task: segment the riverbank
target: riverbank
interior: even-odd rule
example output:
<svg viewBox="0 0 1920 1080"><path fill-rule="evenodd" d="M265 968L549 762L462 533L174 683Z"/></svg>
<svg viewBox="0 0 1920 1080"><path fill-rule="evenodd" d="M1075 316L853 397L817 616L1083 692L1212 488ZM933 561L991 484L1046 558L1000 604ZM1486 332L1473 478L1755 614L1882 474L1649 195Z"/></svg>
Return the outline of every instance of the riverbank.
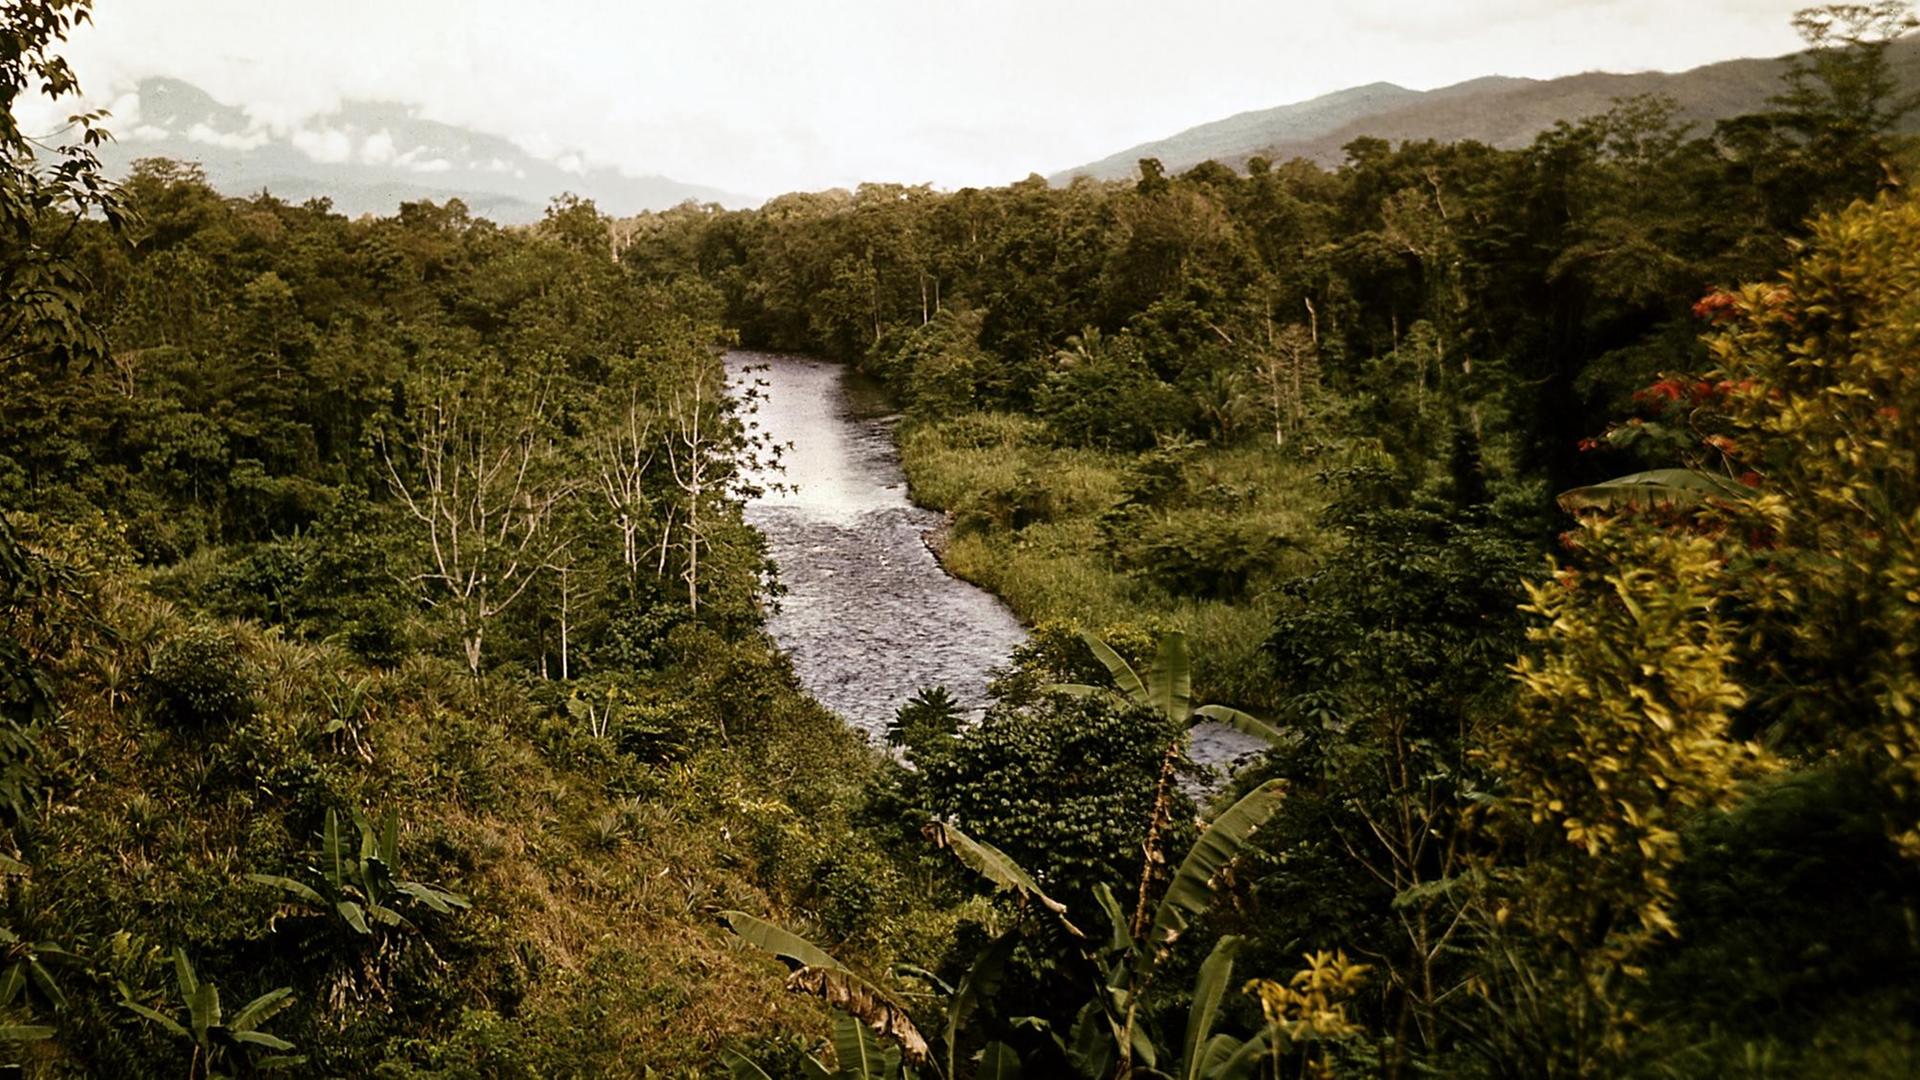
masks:
<svg viewBox="0 0 1920 1080"><path fill-rule="evenodd" d="M984 706L990 672L1004 665L1027 634L1013 612L992 594L943 570L926 536L941 529L946 517L911 501L895 448L896 413L877 387L845 365L793 356L735 351L726 358L736 386L750 375L761 383L755 420L773 443L783 447L783 470L758 476L764 491L745 508L746 520L760 532L778 568L780 591L766 629L791 660L804 690L878 743L900 706L922 688L944 685L966 707Z"/></svg>
<svg viewBox="0 0 1920 1080"><path fill-rule="evenodd" d="M933 542L945 570L1002 598L1028 626L1060 621L1099 632L1182 630L1193 643L1197 694L1261 711L1277 703L1260 654L1277 609L1279 582L1308 568L1326 541L1316 521L1325 500L1308 465L1280 458L1266 447L1220 450L1203 447L1135 455L1053 445L1041 423L1004 413L977 413L938 422L906 422L896 433L900 459L912 500L944 515L945 527Z"/></svg>

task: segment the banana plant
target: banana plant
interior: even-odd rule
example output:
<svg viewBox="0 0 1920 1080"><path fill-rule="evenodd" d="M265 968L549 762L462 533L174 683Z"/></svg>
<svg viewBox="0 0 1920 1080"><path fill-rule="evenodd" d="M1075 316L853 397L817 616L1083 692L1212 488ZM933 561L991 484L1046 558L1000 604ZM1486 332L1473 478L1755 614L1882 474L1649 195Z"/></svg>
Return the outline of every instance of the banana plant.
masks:
<svg viewBox="0 0 1920 1080"><path fill-rule="evenodd" d="M0 984L0 1008L5 1008L25 999L36 998L47 1009L57 1011L65 1007L66 999L48 968L48 964L70 964L77 959L71 952L50 941L32 942L22 939L9 928L0 927Z"/></svg>
<svg viewBox="0 0 1920 1080"><path fill-rule="evenodd" d="M1556 500L1561 509L1571 514L1586 510L1614 510L1668 506L1677 507L1695 506L1711 498L1727 502L1743 502L1755 497L1755 489L1731 478L1694 468L1664 468L1622 476L1597 484L1574 488L1561 493Z"/></svg>
<svg viewBox="0 0 1920 1080"><path fill-rule="evenodd" d="M1174 630L1159 637L1155 658L1143 677L1124 658L1097 636L1083 631L1080 636L1111 676L1114 686L1105 687L1082 684L1050 684L1046 690L1082 697L1105 696L1125 705L1145 708L1164 718L1170 727L1184 732L1202 721L1214 721L1276 746L1284 741L1282 733L1265 722L1241 710L1219 704L1193 706L1191 684L1191 662L1185 633Z"/></svg>
<svg viewBox="0 0 1920 1080"><path fill-rule="evenodd" d="M1253 834L1277 811L1285 789L1278 780L1256 787L1215 818L1188 851L1147 919L1129 918L1107 884L1093 890L1110 924L1109 937L1088 949L1100 975L1094 994L1080 1012L1068 1039L1054 1039L1080 1072L1095 1079L1118 1072L1122 1075L1151 1075L1159 1064L1160 1050L1139 1018L1139 1007L1172 946L1212 904L1225 868L1247 848ZM1203 1039L1211 1030L1239 941L1225 938L1203 967L1195 995L1196 1011L1189 1017L1185 1080L1233 1080L1257 1064L1266 1044L1256 1037L1260 1049ZM968 838L951 824L939 823L943 845L998 887L1034 879L998 849ZM1055 913L1069 926L1064 908Z"/></svg>
<svg viewBox="0 0 1920 1080"><path fill-rule="evenodd" d="M330 809L325 820L318 867L308 867L318 887L284 875L248 874L248 880L278 888L309 909L336 914L355 934L372 935L376 925L411 930L418 928L394 907L402 901L420 905L442 915L471 905L466 897L419 881L396 879L398 822L391 810L376 827L357 809L351 816L359 834L357 849L342 836L337 813Z"/></svg>
<svg viewBox="0 0 1920 1080"><path fill-rule="evenodd" d="M1278 730L1252 715L1229 706L1213 704L1195 707L1191 697L1191 661L1184 633L1173 631L1160 636L1154 660L1143 677L1117 652L1096 636L1082 631L1081 637L1095 656L1109 670L1114 686L1098 687L1082 684L1051 684L1048 690L1081 697L1107 697L1122 705L1147 709L1158 715L1177 736L1168 743L1161 762L1153 808L1143 849L1145 854L1130 929L1136 937L1143 932L1149 897L1159 866L1165 862L1160 843L1169 826L1175 780L1179 763L1187 752L1191 729L1200 722L1213 721L1276 746L1285 739Z"/></svg>
<svg viewBox="0 0 1920 1080"><path fill-rule="evenodd" d="M260 1029L270 1018L291 1004L292 988L282 987L252 999L228 1020L223 1011L216 985L198 978L184 950L176 948L173 955L180 1000L185 1012L182 1018L138 1002L123 983L120 987L123 1007L175 1037L192 1043L188 1075L191 1080L222 1080L237 1061L243 1069L262 1071L289 1068L305 1063L306 1057L286 1054L294 1044Z"/></svg>
<svg viewBox="0 0 1920 1080"><path fill-rule="evenodd" d="M891 995L814 944L774 924L740 911L723 911L720 916L731 931L742 940L794 965L786 984L788 990L821 998L836 1012L835 1051L841 1077L851 1080L897 1080L915 1067L930 1064L930 1048L905 1009ZM735 1076L742 1075L735 1064ZM822 1070L821 1076L835 1076Z"/></svg>

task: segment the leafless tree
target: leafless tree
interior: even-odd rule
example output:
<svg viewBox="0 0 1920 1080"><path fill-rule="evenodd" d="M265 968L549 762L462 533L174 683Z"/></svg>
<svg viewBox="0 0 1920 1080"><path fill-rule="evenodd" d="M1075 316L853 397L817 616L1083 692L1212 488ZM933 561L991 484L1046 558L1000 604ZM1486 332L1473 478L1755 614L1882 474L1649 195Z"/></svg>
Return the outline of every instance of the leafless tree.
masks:
<svg viewBox="0 0 1920 1080"><path fill-rule="evenodd" d="M493 367L435 375L416 383L413 409L401 422L378 437L390 487L418 527L424 550L424 568L410 577L434 607L452 607L470 672L480 673L487 625L524 594L542 569L557 562L570 540L553 526L556 511L573 491L560 462L549 379L510 379Z"/></svg>

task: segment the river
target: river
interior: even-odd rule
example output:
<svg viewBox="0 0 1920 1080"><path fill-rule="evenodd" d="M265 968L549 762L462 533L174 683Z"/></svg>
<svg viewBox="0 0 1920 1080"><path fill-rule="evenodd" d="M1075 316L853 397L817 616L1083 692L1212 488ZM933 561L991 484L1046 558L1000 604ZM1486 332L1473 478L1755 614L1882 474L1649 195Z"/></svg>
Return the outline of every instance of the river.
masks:
<svg viewBox="0 0 1920 1080"><path fill-rule="evenodd" d="M786 592L767 625L772 637L789 655L808 693L879 742L898 706L923 687L944 685L964 706L982 708L992 668L1005 665L1026 632L1008 607L990 593L944 572L922 538L943 519L910 501L892 434L897 417L880 386L845 366L806 358L733 350L726 365L737 395L754 381L758 408L748 419L783 450L784 471L756 477L769 490L746 507L746 519L766 536ZM1258 742L1214 723L1195 727L1190 751L1197 762L1220 767L1261 748Z"/></svg>
<svg viewBox="0 0 1920 1080"><path fill-rule="evenodd" d="M747 378L762 381L758 411L750 417L783 451L784 471L756 478L771 489L746 507L747 520L767 537L785 592L767 626L772 637L790 655L805 690L878 742L899 705L923 687L942 685L967 707L983 707L991 668L1004 665L1026 634L1017 618L996 596L943 572L922 537L941 522L941 514L911 504L893 440L894 414L878 385L841 365L798 357L731 351L726 360L737 394Z"/></svg>

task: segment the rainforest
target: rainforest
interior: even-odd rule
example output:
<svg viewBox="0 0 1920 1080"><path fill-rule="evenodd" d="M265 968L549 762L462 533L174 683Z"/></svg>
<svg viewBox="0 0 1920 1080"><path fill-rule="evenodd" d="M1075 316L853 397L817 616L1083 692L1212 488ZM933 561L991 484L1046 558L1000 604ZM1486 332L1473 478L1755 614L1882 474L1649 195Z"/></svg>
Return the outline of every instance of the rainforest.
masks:
<svg viewBox="0 0 1920 1080"><path fill-rule="evenodd" d="M1916 23L1903 3L1832 5L1795 16L1803 47L1761 109L1703 125L1661 96L1627 97L1510 149L1469 141L1355 139L1338 166L1265 159L983 189L883 184L779 196L749 210L697 202L620 218L561 193L534 225L496 225L453 197L348 217L327 200L221 194L195 163L147 157L115 179L99 163L115 119L84 111L51 142L15 118L27 97L78 98L65 43L92 14L89 0L7 0L0 40L0 805L0 1059L22 1076L1108 1078L1915 1076L1920 1064L1920 247L1914 90L1891 58Z"/></svg>

